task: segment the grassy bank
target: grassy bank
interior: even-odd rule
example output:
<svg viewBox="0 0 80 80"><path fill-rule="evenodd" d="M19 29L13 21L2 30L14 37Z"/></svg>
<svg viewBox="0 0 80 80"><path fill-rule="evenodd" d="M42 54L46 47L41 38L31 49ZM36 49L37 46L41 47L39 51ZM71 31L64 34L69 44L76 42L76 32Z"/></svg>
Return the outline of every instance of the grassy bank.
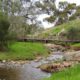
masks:
<svg viewBox="0 0 80 80"><path fill-rule="evenodd" d="M48 51L45 47L44 44L40 43L36 43L22 42L17 42L9 46L9 51L5 52L0 52L0 60L4 60L2 59L9 60L21 60L19 59L24 60L26 59L29 60L35 59L36 56L44 56L48 55Z"/></svg>
<svg viewBox="0 0 80 80"><path fill-rule="evenodd" d="M80 64L78 65L77 65L74 67L67 69L65 69L65 70L61 72L55 73L49 78L47 79L43 79L46 80L80 80Z"/></svg>
<svg viewBox="0 0 80 80"><path fill-rule="evenodd" d="M71 27L75 27L79 28L80 26L80 19L78 19L76 20L70 21L66 23L53 27L48 29L37 35L36 36L36 37L45 38L53 38L54 39L53 35L54 36L56 36L56 35L64 30L65 32L69 30Z"/></svg>
<svg viewBox="0 0 80 80"><path fill-rule="evenodd" d="M73 43L75 44L71 44L71 46L76 47L80 47L80 43Z"/></svg>
<svg viewBox="0 0 80 80"><path fill-rule="evenodd" d="M74 43L70 44L71 49L76 50L80 50L80 43Z"/></svg>

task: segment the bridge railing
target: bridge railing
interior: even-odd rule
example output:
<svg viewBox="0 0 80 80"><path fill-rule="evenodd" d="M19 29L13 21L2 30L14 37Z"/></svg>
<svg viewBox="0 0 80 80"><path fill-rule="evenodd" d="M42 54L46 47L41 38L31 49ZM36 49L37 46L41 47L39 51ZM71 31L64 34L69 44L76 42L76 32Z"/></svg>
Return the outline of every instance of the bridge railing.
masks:
<svg viewBox="0 0 80 80"><path fill-rule="evenodd" d="M21 38L17 40L19 41L32 42L47 42L45 43L49 42L53 42L55 41L62 42L80 42L80 40L69 40L65 39L61 38L63 39L59 38L55 38L53 39L47 38Z"/></svg>

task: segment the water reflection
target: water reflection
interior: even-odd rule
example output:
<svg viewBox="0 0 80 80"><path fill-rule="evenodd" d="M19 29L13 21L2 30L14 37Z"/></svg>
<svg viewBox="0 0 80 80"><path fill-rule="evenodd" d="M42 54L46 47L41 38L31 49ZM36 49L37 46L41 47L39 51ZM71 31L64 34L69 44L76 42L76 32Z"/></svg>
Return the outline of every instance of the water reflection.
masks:
<svg viewBox="0 0 80 80"><path fill-rule="evenodd" d="M0 68L0 80L20 80L19 74L19 70L15 68L7 67L3 67L5 66L1 67Z"/></svg>
<svg viewBox="0 0 80 80"><path fill-rule="evenodd" d="M35 68L33 64L26 64L18 66L14 65L15 64L11 64L7 65L9 64L4 64L2 67L0 63L0 80L40 80L42 78L49 76L49 74L43 72L39 69Z"/></svg>
<svg viewBox="0 0 80 80"><path fill-rule="evenodd" d="M51 61L53 61L57 59L61 59L64 57L62 55L58 54L54 55L51 55L45 59L43 59L38 62L33 61L29 63L25 63L24 65L18 65L11 62L12 63L3 63L5 64L1 63L3 64L0 63L0 80L40 80L45 77L50 77L50 74L46 73L41 71L40 69L36 68L37 67L42 64L47 63Z"/></svg>
<svg viewBox="0 0 80 80"><path fill-rule="evenodd" d="M0 63L0 80L39 80L45 77L50 77L50 74L46 73L41 71L40 69L36 68L37 67L42 64L47 63L53 61L57 59L61 59L64 57L62 55L58 54L53 54L55 55L51 55L45 59L43 59L38 62L33 61L29 63L25 63L24 65L18 65L14 63L10 62L12 63L3 63L5 64L1 63L3 64Z"/></svg>

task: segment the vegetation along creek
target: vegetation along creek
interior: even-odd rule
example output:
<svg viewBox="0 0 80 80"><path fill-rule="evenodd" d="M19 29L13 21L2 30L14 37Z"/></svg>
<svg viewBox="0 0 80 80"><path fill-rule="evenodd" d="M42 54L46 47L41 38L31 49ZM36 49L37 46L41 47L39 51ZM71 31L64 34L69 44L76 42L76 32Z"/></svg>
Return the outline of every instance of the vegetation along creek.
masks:
<svg viewBox="0 0 80 80"><path fill-rule="evenodd" d="M80 80L80 0L0 0L0 80Z"/></svg>
<svg viewBox="0 0 80 80"><path fill-rule="evenodd" d="M50 56L45 58L41 58L31 61L12 61L8 62L7 60L7 62L5 61L1 62L0 65L0 79L3 80L41 80L43 78L52 76L51 75L51 73L48 73L43 71L39 68L38 67L43 64L48 63L52 61L54 61L58 59L62 59L63 56L61 54L59 55L60 54L56 54L54 55L50 55Z"/></svg>

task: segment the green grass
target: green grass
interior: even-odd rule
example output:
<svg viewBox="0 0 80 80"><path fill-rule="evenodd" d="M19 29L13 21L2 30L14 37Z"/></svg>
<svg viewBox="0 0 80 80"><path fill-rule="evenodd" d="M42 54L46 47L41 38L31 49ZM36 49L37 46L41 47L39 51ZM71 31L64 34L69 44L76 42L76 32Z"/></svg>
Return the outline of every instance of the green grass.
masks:
<svg viewBox="0 0 80 80"><path fill-rule="evenodd" d="M75 44L71 44L71 46L76 47L80 47L80 43L73 43Z"/></svg>
<svg viewBox="0 0 80 80"><path fill-rule="evenodd" d="M79 65L75 65L75 67L72 67L68 69L65 69L64 71L52 74L53 75L49 78L43 80L80 80L80 63Z"/></svg>
<svg viewBox="0 0 80 80"><path fill-rule="evenodd" d="M44 38L48 38L48 37L57 35L62 29L65 29L65 31L70 30L68 29L72 27L76 27L80 28L80 19L78 19L76 20L70 21L61 25L50 28L37 35L37 37ZM54 38L54 37L53 36L53 38Z"/></svg>
<svg viewBox="0 0 80 80"><path fill-rule="evenodd" d="M44 44L40 43L36 43L24 42L17 42L9 46L9 51L7 52L0 52L0 60L6 59L7 60L26 60L24 59L30 60L35 59L36 56L47 56L48 55L48 51L46 47L45 48Z"/></svg>

